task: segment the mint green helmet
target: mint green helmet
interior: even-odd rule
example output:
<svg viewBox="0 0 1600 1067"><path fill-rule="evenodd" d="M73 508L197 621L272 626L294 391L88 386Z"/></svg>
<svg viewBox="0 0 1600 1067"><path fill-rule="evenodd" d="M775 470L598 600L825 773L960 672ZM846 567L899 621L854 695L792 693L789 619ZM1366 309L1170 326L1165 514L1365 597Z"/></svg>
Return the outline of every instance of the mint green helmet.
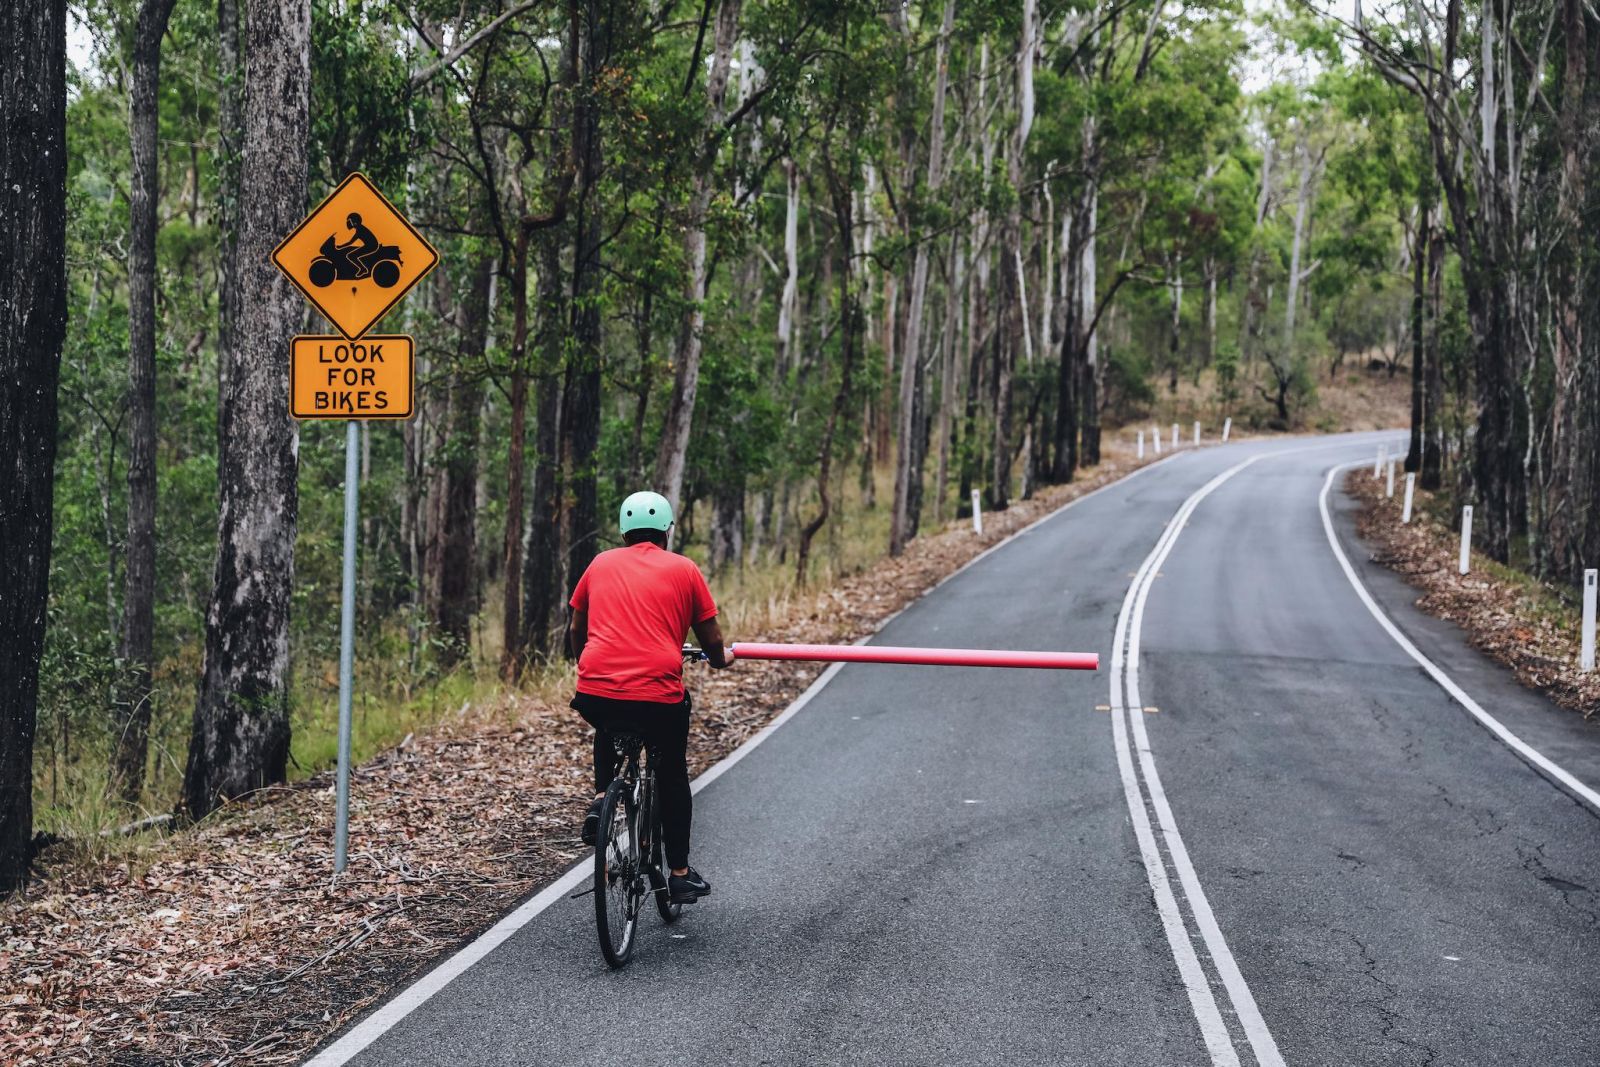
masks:
<svg viewBox="0 0 1600 1067"><path fill-rule="evenodd" d="M621 505L619 521L622 533L626 534L635 530L646 529L666 533L673 524L671 505L666 498L656 492L642 491L628 496Z"/></svg>

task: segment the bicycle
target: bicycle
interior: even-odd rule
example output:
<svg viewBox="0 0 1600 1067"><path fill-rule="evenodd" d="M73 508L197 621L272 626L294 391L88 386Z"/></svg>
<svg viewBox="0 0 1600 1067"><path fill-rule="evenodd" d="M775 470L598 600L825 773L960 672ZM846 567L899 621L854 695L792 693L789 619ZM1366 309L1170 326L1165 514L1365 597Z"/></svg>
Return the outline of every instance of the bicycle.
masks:
<svg viewBox="0 0 1600 1067"><path fill-rule="evenodd" d="M623 769L609 785L602 804L595 846L594 889L596 924L602 952L610 968L625 967L633 953L645 897L653 896L661 919L669 925L680 919L683 906L670 900L656 780L649 750L642 739L634 735L614 734L612 743L623 760ZM686 659L705 660L705 654L688 644L682 649Z"/></svg>

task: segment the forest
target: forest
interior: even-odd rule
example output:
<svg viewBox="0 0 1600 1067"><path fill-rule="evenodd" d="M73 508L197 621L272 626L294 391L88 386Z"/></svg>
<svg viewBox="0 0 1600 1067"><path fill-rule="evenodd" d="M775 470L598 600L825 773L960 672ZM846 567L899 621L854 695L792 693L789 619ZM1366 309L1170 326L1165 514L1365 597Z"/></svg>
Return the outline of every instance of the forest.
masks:
<svg viewBox="0 0 1600 1067"><path fill-rule="evenodd" d="M1095 467L1123 429L1197 419L1259 433L1331 430L1321 399L1353 375L1393 380L1410 398L1409 470L1424 488L1477 508L1480 549L1561 589L1599 558L1600 323L1584 293L1596 261L1596 13L1578 0L1429 0L1344 6L1133 0L13 0L0 15L8 56L0 89L0 453L0 892L24 884L36 837L93 832L157 812L196 820L232 798L327 766L339 603L345 425L288 417L290 339L327 328L270 261L271 250L350 172L365 173L440 252L440 264L381 324L417 343L417 414L404 422L362 422L357 672L377 743L387 707L441 708L483 688L559 684L566 595L594 553L616 544L615 506L633 488L657 488L678 510L677 543L726 588L756 599L828 580L967 513L974 490L991 510Z"/></svg>

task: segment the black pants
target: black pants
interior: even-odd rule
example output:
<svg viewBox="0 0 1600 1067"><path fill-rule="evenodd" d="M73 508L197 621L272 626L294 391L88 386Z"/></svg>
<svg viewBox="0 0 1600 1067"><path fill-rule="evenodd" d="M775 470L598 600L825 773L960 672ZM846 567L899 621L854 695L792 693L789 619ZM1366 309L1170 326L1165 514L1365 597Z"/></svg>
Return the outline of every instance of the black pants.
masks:
<svg viewBox="0 0 1600 1067"><path fill-rule="evenodd" d="M629 734L643 739L649 748L655 770L667 863L673 870L688 866L692 805L686 753L691 703L686 693L683 702L670 704L620 700L579 693L570 703L595 729L593 754L595 793L604 792L621 768L622 760L612 741L612 734Z"/></svg>

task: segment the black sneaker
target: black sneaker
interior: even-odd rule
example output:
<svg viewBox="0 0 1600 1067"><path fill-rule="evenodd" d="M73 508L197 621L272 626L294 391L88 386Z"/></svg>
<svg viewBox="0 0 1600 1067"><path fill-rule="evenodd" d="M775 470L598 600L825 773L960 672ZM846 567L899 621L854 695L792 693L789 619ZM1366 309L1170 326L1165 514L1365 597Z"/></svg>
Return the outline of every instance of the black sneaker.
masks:
<svg viewBox="0 0 1600 1067"><path fill-rule="evenodd" d="M605 797L599 797L593 800L587 812L581 831L581 840L583 844L592 846L596 843L602 805Z"/></svg>
<svg viewBox="0 0 1600 1067"><path fill-rule="evenodd" d="M691 903L711 893L711 885L691 866L684 875L671 874L669 878L669 892L670 902L674 904Z"/></svg>

